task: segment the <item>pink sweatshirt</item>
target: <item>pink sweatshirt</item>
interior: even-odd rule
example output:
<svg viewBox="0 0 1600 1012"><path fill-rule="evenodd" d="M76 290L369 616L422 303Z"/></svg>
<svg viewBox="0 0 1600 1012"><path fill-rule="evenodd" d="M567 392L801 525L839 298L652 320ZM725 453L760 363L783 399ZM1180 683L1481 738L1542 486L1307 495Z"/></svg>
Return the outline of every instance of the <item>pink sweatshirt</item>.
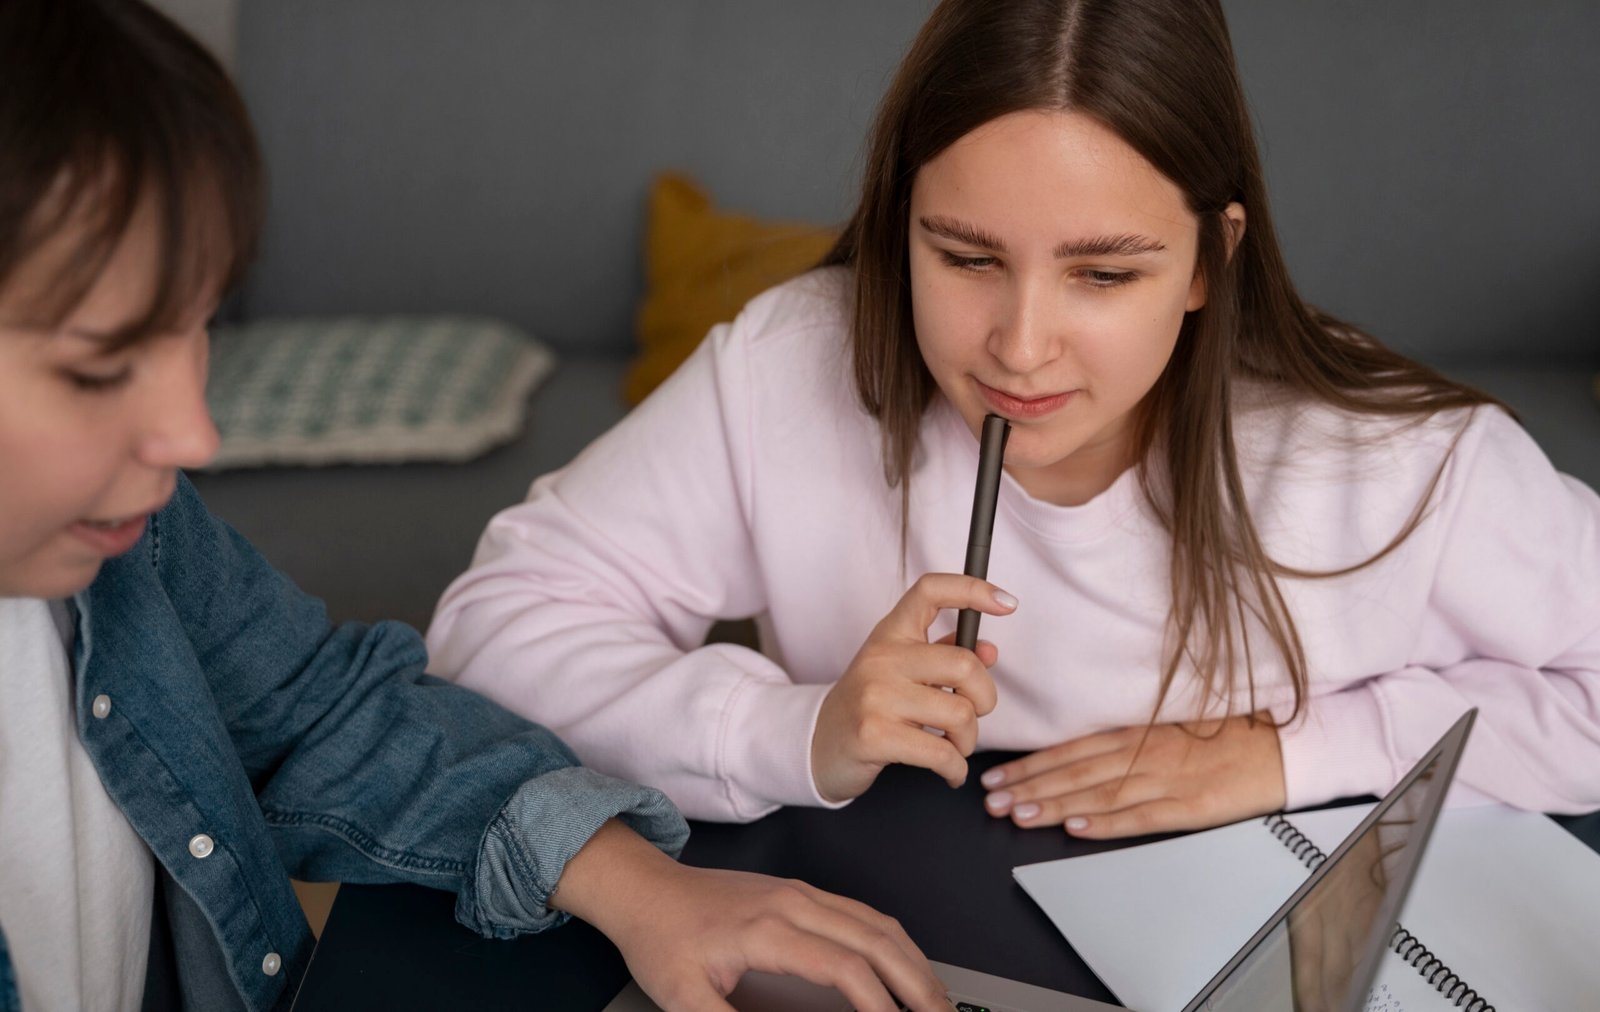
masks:
<svg viewBox="0 0 1600 1012"><path fill-rule="evenodd" d="M913 474L908 556L901 576L898 492L885 484L877 427L857 403L849 376L842 274L834 269L805 276L755 299L733 324L721 326L658 392L564 469L536 480L527 499L491 521L469 570L446 590L427 638L437 670L556 730L596 769L662 788L690 817L749 821L783 804L822 805L809 771L809 744L820 703L872 629L923 571L961 571L977 460L977 441L942 399L925 416ZM1529 809L1571 813L1600 807L1600 496L1554 469L1531 439L1501 411L1451 412L1410 424L1351 417L1323 407L1276 407L1260 396L1235 412L1250 509L1270 556L1289 566L1331 570L1367 559L1402 529L1459 433L1425 521L1393 554L1347 577L1279 581L1306 649L1312 696L1308 715L1280 732L1289 807L1386 790L1467 706L1481 712L1458 778L1474 793ZM1021 600L1012 616L984 618L982 635L999 647L997 708L980 721L980 749L1033 750L1097 731L1146 723L1155 700L1169 605L1169 543L1129 471L1093 501L1071 508L1034 500L1006 477L994 530L989 579ZM1286 716L1291 698L1280 659L1259 627L1252 637L1257 703ZM700 646L713 618L759 615L764 653L732 645ZM1192 718L1197 700L1187 689L1170 697L1163 720ZM929 636L954 629L947 612Z"/></svg>

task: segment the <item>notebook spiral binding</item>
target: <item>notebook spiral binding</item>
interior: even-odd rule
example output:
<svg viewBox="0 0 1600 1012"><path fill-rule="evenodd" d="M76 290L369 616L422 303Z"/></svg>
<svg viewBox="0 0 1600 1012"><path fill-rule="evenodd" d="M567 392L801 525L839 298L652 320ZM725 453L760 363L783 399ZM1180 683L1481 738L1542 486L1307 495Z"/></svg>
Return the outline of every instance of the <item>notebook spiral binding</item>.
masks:
<svg viewBox="0 0 1600 1012"><path fill-rule="evenodd" d="M1310 870L1314 870L1325 861L1326 855L1291 823L1280 815L1274 814L1266 817L1265 822L1270 831Z"/></svg>
<svg viewBox="0 0 1600 1012"><path fill-rule="evenodd" d="M1459 1008L1465 1008L1472 1012L1495 1012L1494 1007L1490 1005L1436 957L1409 932L1397 923L1395 932L1390 944L1395 953L1418 970L1430 985Z"/></svg>
<svg viewBox="0 0 1600 1012"><path fill-rule="evenodd" d="M1401 925L1397 924L1389 946L1399 957L1414 967L1427 983L1456 1007L1466 1009L1470 1012L1496 1012L1496 1008L1484 999ZM1265 817L1262 822L1308 870L1315 870L1328 856L1281 814L1274 813Z"/></svg>

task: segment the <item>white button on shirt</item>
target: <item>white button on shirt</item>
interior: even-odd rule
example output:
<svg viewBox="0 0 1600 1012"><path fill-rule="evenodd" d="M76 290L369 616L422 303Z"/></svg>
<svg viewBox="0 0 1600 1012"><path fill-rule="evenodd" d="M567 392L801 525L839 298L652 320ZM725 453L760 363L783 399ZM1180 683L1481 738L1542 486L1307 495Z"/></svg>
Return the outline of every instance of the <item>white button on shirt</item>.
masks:
<svg viewBox="0 0 1600 1012"><path fill-rule="evenodd" d="M189 840L188 848L193 857L203 859L209 856L214 851L214 841L207 834L197 834Z"/></svg>
<svg viewBox="0 0 1600 1012"><path fill-rule="evenodd" d="M262 964L262 972L268 976L275 976L279 971L281 967L281 959L278 953L274 952L269 952L264 958Z"/></svg>
<svg viewBox="0 0 1600 1012"><path fill-rule="evenodd" d="M98 694L92 702L91 711L93 716L97 719L105 719L109 714L111 710L111 702L108 695L102 694Z"/></svg>

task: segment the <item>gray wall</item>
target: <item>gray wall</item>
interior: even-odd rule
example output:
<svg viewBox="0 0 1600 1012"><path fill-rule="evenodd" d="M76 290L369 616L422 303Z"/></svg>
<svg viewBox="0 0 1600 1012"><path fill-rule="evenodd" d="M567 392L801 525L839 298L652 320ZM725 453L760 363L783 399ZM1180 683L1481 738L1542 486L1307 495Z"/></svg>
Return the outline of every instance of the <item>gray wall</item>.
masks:
<svg viewBox="0 0 1600 1012"><path fill-rule="evenodd" d="M845 213L867 120L904 46L930 6L929 0L693 0L567 3L482 0L254 0L242 10L240 71L271 162L273 221L248 303L251 312L468 309L502 314L562 348L627 350L642 278L641 231L649 178L661 168L687 168L730 205L757 212L830 222Z"/></svg>
<svg viewBox="0 0 1600 1012"><path fill-rule="evenodd" d="M627 351L642 278L639 249L647 181L658 168L687 168L726 205L759 213L837 222L852 202L862 134L889 75L931 0L590 0L244 0L239 22L239 73L261 130L273 177L270 231L244 304L249 313L465 310L503 315L564 349ZM1281 235L1305 295L1405 350L1443 364L1490 359L1600 362L1600 188L1590 182L1600 149L1600 63L1589 54L1600 38L1600 5L1576 0L1507 4L1485 0L1226 0L1242 71L1258 116Z"/></svg>
<svg viewBox="0 0 1600 1012"><path fill-rule="evenodd" d="M236 47L239 0L150 0L151 4L178 22L203 43L228 67L233 68Z"/></svg>
<svg viewBox="0 0 1600 1012"><path fill-rule="evenodd" d="M1592 0L1533 0L1511 4L1486 0L1225 0L1244 83L1256 115L1280 236L1303 295L1366 326L1393 346L1441 363L1515 356L1600 363L1600 194L1595 167L1600 156L1600 6Z"/></svg>

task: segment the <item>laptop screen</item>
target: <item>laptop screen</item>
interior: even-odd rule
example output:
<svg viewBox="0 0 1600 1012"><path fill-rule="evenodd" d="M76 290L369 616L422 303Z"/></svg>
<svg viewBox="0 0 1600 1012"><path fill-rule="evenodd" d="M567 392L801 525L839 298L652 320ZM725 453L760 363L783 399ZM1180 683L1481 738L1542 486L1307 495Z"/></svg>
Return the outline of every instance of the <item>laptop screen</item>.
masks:
<svg viewBox="0 0 1600 1012"><path fill-rule="evenodd" d="M1414 768L1212 982L1188 1007L1223 1012L1340 1012L1361 1008L1388 942L1453 774L1473 715L1470 711Z"/></svg>

